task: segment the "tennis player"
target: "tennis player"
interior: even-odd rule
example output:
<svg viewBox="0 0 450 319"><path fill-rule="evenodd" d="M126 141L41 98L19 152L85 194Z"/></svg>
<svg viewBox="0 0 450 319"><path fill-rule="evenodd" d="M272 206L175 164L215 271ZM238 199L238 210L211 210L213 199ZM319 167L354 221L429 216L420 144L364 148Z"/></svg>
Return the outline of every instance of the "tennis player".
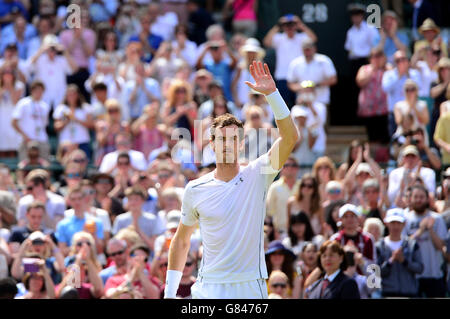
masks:
<svg viewBox="0 0 450 319"><path fill-rule="evenodd" d="M170 246L164 298L175 298L190 247L190 238L199 223L203 247L203 255L196 283L190 288L193 299L267 299L267 289L265 280L268 276L265 262L263 229L265 214L265 201L268 188L291 153L298 138L298 134L287 106L277 89L267 65L254 61L249 69L255 83L245 82L249 87L264 94L273 111L280 137L274 143L269 151L245 166L238 164L239 153L243 148L243 124L229 113L215 118L211 127L211 145L216 155L216 170L186 184L182 205L182 218Z"/></svg>

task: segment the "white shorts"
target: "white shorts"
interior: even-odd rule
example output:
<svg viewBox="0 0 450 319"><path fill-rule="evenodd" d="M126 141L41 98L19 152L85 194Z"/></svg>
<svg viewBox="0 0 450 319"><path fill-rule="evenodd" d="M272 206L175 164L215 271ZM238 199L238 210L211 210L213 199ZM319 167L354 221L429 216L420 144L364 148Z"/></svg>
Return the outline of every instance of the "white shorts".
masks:
<svg viewBox="0 0 450 319"><path fill-rule="evenodd" d="M197 280L191 288L192 299L268 299L268 291L265 279L258 279L244 282L228 283L207 283Z"/></svg>

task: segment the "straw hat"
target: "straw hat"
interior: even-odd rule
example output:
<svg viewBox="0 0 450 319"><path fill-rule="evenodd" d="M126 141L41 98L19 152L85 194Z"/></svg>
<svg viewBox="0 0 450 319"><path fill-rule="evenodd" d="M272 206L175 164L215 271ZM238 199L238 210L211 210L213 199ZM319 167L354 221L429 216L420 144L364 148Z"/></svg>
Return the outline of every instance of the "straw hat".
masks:
<svg viewBox="0 0 450 319"><path fill-rule="evenodd" d="M243 56L248 52L256 52L258 55L258 59L261 60L265 57L266 52L263 48L262 49L258 40L254 38L250 38L246 40L245 44L241 47L239 51L242 57Z"/></svg>
<svg viewBox="0 0 450 319"><path fill-rule="evenodd" d="M424 31L433 30L437 33L440 33L440 29L431 18L427 18L419 28L418 30L422 35Z"/></svg>

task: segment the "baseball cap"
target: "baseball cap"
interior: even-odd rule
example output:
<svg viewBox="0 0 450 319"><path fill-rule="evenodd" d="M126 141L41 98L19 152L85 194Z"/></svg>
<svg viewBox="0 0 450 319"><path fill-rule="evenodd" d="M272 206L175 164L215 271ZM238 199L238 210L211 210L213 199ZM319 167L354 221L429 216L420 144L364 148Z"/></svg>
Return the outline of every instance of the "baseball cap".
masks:
<svg viewBox="0 0 450 319"><path fill-rule="evenodd" d="M305 108L298 105L292 106L291 113L294 118L299 117L307 117L308 112L305 109Z"/></svg>
<svg viewBox="0 0 450 319"><path fill-rule="evenodd" d="M399 208L392 208L387 211L386 216L384 219L385 224L386 223L389 223L393 221L397 221L403 223L405 222L405 218L403 209Z"/></svg>
<svg viewBox="0 0 450 319"><path fill-rule="evenodd" d="M402 156L404 156L412 154L416 156L419 156L419 153L417 147L413 145L408 145L401 151Z"/></svg>
<svg viewBox="0 0 450 319"><path fill-rule="evenodd" d="M167 223L166 228L168 229L177 228L179 223L181 219L181 211L177 210L171 210L167 215Z"/></svg>
<svg viewBox="0 0 450 319"><path fill-rule="evenodd" d="M358 218L361 215L360 212L355 205L351 204L344 204L339 210L339 218L341 218L346 214L344 213L350 212L354 213Z"/></svg>
<svg viewBox="0 0 450 319"><path fill-rule="evenodd" d="M373 174L372 169L371 169L369 164L367 163L360 163L357 168L356 171L356 176L363 172L365 172L373 176Z"/></svg>
<svg viewBox="0 0 450 319"><path fill-rule="evenodd" d="M40 231L36 231L32 233L31 233L28 238L29 238L31 242L35 243L37 242L41 242L41 243L45 242L45 235Z"/></svg>

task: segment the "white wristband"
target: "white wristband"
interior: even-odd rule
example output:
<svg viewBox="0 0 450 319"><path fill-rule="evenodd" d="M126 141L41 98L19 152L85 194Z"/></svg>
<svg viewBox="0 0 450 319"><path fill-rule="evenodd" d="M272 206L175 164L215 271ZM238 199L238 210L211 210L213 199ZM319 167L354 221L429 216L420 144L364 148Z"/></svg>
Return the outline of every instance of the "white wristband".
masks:
<svg viewBox="0 0 450 319"><path fill-rule="evenodd" d="M166 276L166 283L164 295L164 298L171 298L175 299L176 295L183 273L179 271L173 270L168 270Z"/></svg>
<svg viewBox="0 0 450 319"><path fill-rule="evenodd" d="M272 109L274 116L276 120L280 120L285 118L289 116L290 112L285 102L277 89L276 91L270 94L265 96Z"/></svg>

